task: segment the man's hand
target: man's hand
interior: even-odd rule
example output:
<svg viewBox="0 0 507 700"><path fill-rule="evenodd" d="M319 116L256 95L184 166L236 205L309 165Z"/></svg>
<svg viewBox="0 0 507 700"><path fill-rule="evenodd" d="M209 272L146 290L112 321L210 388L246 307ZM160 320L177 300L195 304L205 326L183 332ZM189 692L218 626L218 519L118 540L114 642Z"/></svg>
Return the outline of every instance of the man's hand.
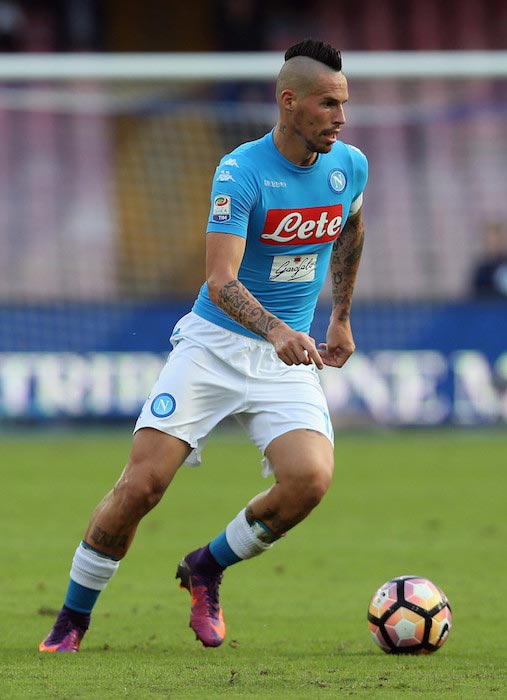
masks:
<svg viewBox="0 0 507 700"><path fill-rule="evenodd" d="M302 364L307 365L314 363L318 369L323 369L324 364L320 351L317 350L314 339L305 333L292 330L286 324L280 323L280 325L270 331L268 339L273 345L278 356L286 365L298 365Z"/></svg>
<svg viewBox="0 0 507 700"><path fill-rule="evenodd" d="M326 343L319 344L319 352L323 362L327 366L337 367L339 368L343 366L355 350L355 344L353 338L349 320L344 321L331 321L327 332Z"/></svg>

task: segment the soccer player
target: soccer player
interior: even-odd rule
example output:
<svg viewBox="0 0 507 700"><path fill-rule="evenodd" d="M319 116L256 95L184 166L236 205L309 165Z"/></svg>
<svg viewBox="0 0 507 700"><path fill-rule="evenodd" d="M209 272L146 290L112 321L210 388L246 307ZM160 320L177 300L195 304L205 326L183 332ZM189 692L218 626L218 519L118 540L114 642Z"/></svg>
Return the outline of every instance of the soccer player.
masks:
<svg viewBox="0 0 507 700"><path fill-rule="evenodd" d="M306 517L326 494L333 474L333 430L317 372L326 365L341 368L355 349L350 322L351 301L363 244L362 200L367 178L367 159L358 149L339 140L349 93L339 51L326 44L309 38L288 49L275 86L279 117L274 129L258 140L243 144L222 159L214 176L206 241L207 276L191 311L176 324L171 337L173 349L136 423L130 457L117 483L98 505L73 558L66 598L53 628L38 649L47 652L76 652L89 625L92 607L129 549L140 520L159 502L182 463L197 464L208 434L224 417L235 415L262 453L265 473L275 475L272 486L252 499L210 542L183 557L175 574L191 597L190 625L204 646L217 647L224 641L225 627L218 590L225 568L260 554ZM332 308L325 342L317 345L309 333L316 303L329 268L332 286Z"/></svg>

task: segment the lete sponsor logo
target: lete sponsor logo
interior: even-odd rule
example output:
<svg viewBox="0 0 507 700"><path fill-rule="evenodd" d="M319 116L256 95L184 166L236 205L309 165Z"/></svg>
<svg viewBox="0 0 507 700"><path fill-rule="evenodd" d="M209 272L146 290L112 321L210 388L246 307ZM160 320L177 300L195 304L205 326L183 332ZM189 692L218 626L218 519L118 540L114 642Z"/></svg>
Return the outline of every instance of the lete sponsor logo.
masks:
<svg viewBox="0 0 507 700"><path fill-rule="evenodd" d="M263 242L272 245L322 244L331 242L339 236L342 224L342 204L337 204L324 207L314 207L291 210L285 209L271 209L267 213L263 230L260 237Z"/></svg>

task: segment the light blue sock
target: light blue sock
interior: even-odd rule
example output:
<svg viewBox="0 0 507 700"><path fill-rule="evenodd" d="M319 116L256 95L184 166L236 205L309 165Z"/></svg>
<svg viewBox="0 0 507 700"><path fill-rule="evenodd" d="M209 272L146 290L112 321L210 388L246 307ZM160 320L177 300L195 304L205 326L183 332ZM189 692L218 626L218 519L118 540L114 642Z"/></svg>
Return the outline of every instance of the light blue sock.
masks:
<svg viewBox="0 0 507 700"><path fill-rule="evenodd" d="M66 607L78 612L90 614L101 592L100 590L94 590L81 585L70 579L64 603Z"/></svg>
<svg viewBox="0 0 507 700"><path fill-rule="evenodd" d="M241 561L241 557L237 556L228 544L225 530L210 542L209 549L212 555L219 565L225 568L226 567Z"/></svg>

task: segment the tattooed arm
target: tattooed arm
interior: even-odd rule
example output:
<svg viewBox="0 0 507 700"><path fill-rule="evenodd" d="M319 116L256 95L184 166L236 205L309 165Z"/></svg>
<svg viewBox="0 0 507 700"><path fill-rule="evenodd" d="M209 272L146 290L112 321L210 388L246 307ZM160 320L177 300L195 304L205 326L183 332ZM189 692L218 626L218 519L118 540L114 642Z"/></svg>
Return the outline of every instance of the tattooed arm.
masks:
<svg viewBox="0 0 507 700"><path fill-rule="evenodd" d="M278 355L287 365L315 363L317 367L322 368L323 362L312 338L304 333L294 331L285 323L266 309L262 305L238 279L238 272L245 249L245 241L241 236L211 232L207 236L206 257L208 290L211 300L232 318L246 328L273 344Z"/></svg>
<svg viewBox="0 0 507 700"><path fill-rule="evenodd" d="M342 367L355 349L350 323L350 312L354 287L362 252L364 237L364 226L362 216L362 209L348 219L340 235L333 245L330 268L332 286L333 306L325 344L321 344L320 351L323 360L326 365Z"/></svg>

